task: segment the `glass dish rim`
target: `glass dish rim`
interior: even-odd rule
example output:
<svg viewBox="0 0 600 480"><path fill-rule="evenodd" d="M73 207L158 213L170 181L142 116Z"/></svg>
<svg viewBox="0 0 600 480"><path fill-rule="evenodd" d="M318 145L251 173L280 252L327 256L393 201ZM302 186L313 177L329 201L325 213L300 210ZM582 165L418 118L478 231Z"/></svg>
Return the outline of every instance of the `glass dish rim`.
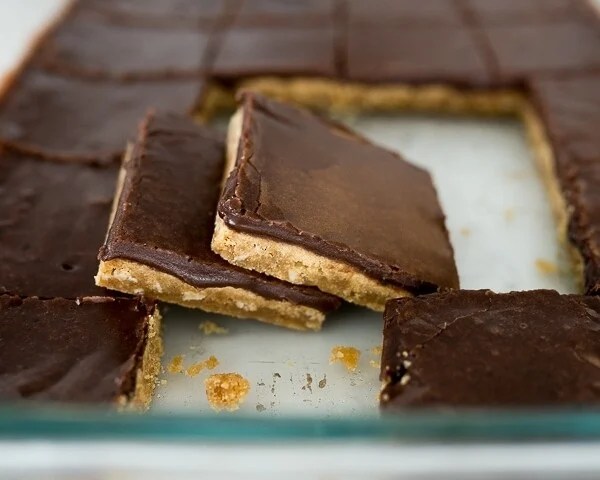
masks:
<svg viewBox="0 0 600 480"><path fill-rule="evenodd" d="M334 441L359 440L436 442L529 441L600 440L600 409L521 409L517 410L497 409L470 409L450 411L430 410L416 410L363 418L332 417L328 418L310 417L266 417L223 414L205 415L123 412L112 410L74 406L51 407L34 405L22 406L0 406L0 439L27 439L149 440L179 440L229 442L250 441Z"/></svg>

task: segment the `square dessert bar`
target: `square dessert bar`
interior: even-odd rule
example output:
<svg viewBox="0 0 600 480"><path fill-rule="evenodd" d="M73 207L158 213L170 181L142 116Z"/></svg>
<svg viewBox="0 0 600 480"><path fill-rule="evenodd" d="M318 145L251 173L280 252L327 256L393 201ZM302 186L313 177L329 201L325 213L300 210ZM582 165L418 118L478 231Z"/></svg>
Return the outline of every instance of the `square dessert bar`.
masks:
<svg viewBox="0 0 600 480"><path fill-rule="evenodd" d="M561 74L565 72L576 72L597 71L600 67L600 37L597 23L595 24L585 19L577 20L560 20L509 25L494 25L483 27L483 32L489 44L500 78L513 84L521 82L525 79L549 73Z"/></svg>
<svg viewBox="0 0 600 480"><path fill-rule="evenodd" d="M273 101L259 95L247 93L241 96L241 106L231 120L228 134L226 180L219 206L212 248L231 263L297 284L311 285L349 301L381 311L389 298L459 287L452 249L433 183L427 172L406 162L396 154L374 145L346 128L305 111Z"/></svg>
<svg viewBox="0 0 600 480"><path fill-rule="evenodd" d="M173 80L159 80L139 82L114 82L85 80L57 75L33 68L28 68L12 83L6 85L0 97L0 142L11 145L21 150L53 158L74 161L112 162L120 155L129 136L135 134L135 128L140 117L145 114L150 106L184 114L193 113L202 98L205 82L199 79Z"/></svg>
<svg viewBox="0 0 600 480"><path fill-rule="evenodd" d="M372 82L391 82L429 84L448 84L472 87L488 86L492 77L485 50L474 34L467 26L453 25L430 25L417 23L400 26L390 23L373 25L349 24L346 47L348 78L355 81Z"/></svg>
<svg viewBox="0 0 600 480"><path fill-rule="evenodd" d="M203 72L208 51L210 36L209 30L197 28L157 27L119 22L109 15L91 11L81 12L77 11L68 16L42 44L38 54L45 67L62 72L76 75L125 78L142 78L189 77L198 76ZM94 41L86 41L90 37Z"/></svg>
<svg viewBox="0 0 600 480"><path fill-rule="evenodd" d="M92 280L97 268L97 252L103 241L110 212L118 171L118 165L92 166L76 163L59 163L0 148L0 294L6 293L22 296L75 298L106 295L106 290L97 287Z"/></svg>
<svg viewBox="0 0 600 480"><path fill-rule="evenodd" d="M224 139L208 129L195 125L192 120L175 115L150 113L142 124L137 142L126 154L120 179L120 190L115 198L114 217L99 257L101 261L96 279L98 285L124 292L138 294L185 306L239 317L252 318L295 329L319 329L327 312L339 306L339 300L314 288L297 286L231 265L211 251L210 247L225 158Z"/></svg>
<svg viewBox="0 0 600 480"><path fill-rule="evenodd" d="M211 75L224 79L236 79L263 75L312 76L336 77L336 38L334 29L331 25L301 26L292 25L286 26L242 26L235 24L222 34L222 39L217 49L214 62L211 68Z"/></svg>
<svg viewBox="0 0 600 480"><path fill-rule="evenodd" d="M525 291L502 294L482 290L478 291L458 291L389 301L386 307L381 377L384 382L380 405L388 410L421 407L491 407L571 405L600 405L600 298L561 294L548 290Z"/></svg>
<svg viewBox="0 0 600 480"><path fill-rule="evenodd" d="M14 401L20 399L85 403L92 402L115 402L122 406L148 408L160 367L162 348L160 333L160 315L154 306L131 299L118 299L95 297L79 301L58 298L54 299L25 298L3 295L0 299L0 402Z"/></svg>

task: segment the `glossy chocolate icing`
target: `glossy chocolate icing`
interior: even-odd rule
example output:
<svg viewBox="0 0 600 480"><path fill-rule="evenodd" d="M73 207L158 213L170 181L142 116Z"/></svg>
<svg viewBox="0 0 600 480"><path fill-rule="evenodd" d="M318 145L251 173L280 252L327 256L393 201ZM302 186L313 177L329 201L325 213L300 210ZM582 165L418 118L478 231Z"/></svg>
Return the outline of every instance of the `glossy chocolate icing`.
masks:
<svg viewBox="0 0 600 480"><path fill-rule="evenodd" d="M555 156L555 161L558 178L569 210L569 236L571 241L580 251L584 261L585 288L588 294L600 294L600 137L598 133L600 122L600 73L591 73L558 78L537 78L530 83L533 99L546 126Z"/></svg>
<svg viewBox="0 0 600 480"><path fill-rule="evenodd" d="M318 254L350 264L376 280L397 285L416 293L431 292L441 288L458 288L458 278L452 250L444 223L444 219L431 178L427 172L410 164L394 153L374 145L345 128L309 113L247 92L242 97L243 123L236 165L226 182L217 212L230 228L301 246Z"/></svg>
<svg viewBox="0 0 600 480"><path fill-rule="evenodd" d="M483 32L488 41L497 67L499 78L513 84L522 82L526 79L541 74L590 71L600 69L600 32L597 25L584 20L563 20L554 22L488 26L483 28Z"/></svg>
<svg viewBox="0 0 600 480"><path fill-rule="evenodd" d="M466 26L440 25L423 25L417 23L399 26L392 23L384 23L380 25L350 24L346 48L348 77L352 80L371 82L384 82L430 84L450 84L469 87L484 87L491 83L493 73L488 63L486 51L476 35Z"/></svg>
<svg viewBox="0 0 600 480"><path fill-rule="evenodd" d="M221 19L228 14L233 14L239 7L239 0L136 0L80 0L80 9L91 9L112 15L119 20L127 20L133 23L147 23L163 25L184 25L189 26L210 24Z"/></svg>
<svg viewBox="0 0 600 480"><path fill-rule="evenodd" d="M475 291L459 291L391 301L386 305L381 375L388 383L382 392L382 406L388 409L423 407L490 407L571 405L600 404L600 298L571 295L559 295L556 291L543 290L495 294L489 291Z"/></svg>
<svg viewBox="0 0 600 480"><path fill-rule="evenodd" d="M99 256L101 260L123 258L139 262L175 276L192 285L199 287L219 287L232 286L246 289L268 298L288 301L326 311L338 308L339 300L314 288L296 286L250 271L233 266L211 251L210 245L214 228L215 212L224 165L224 144L221 136L206 128L197 126L189 119L175 115L150 113L143 123L131 159L126 165L126 177L113 222Z"/></svg>
<svg viewBox="0 0 600 480"><path fill-rule="evenodd" d="M313 76L336 77L336 61L335 57L336 41L334 29L329 26L299 27L294 26L248 27L235 26L223 33L210 74L218 78L233 79L262 75L305 76Z"/></svg>
<svg viewBox="0 0 600 480"><path fill-rule="evenodd" d="M106 295L106 290L95 286L93 277L97 270L96 254L105 237L118 170L116 166L97 167L72 163L57 163L5 150L0 153L0 294L7 293L24 296L77 298L87 296Z"/></svg>
<svg viewBox="0 0 600 480"><path fill-rule="evenodd" d="M484 24L513 24L511 25L570 19L579 19L589 12L585 0L466 0L460 0L471 13L477 22Z"/></svg>
<svg viewBox="0 0 600 480"><path fill-rule="evenodd" d="M367 0L347 0L348 20L351 23L366 24L378 27L388 24L395 25L399 27L410 25L459 25L463 24L462 12L457 2L445 0Z"/></svg>
<svg viewBox="0 0 600 480"><path fill-rule="evenodd" d="M103 298L87 299L80 302L58 298L46 300L35 298L21 298L5 295L0 297L0 401L12 401L23 398L34 400L80 402L113 402L133 394L136 370L139 366L146 343L148 330L147 317L154 309L135 300Z"/></svg>
<svg viewBox="0 0 600 480"><path fill-rule="evenodd" d="M39 56L44 66L64 73L87 76L127 78L146 78L192 76L198 76L203 72L209 44L209 31L198 28L159 28L148 26L133 25L115 21L106 15L90 11L83 13L76 13L67 17L42 45Z"/></svg>
<svg viewBox="0 0 600 480"><path fill-rule="evenodd" d="M326 25L332 23L338 2L335 0L253 0L249 1L241 1L237 12L236 19L236 24L253 25L263 24L266 25L309 25L322 24Z"/></svg>
<svg viewBox="0 0 600 480"><path fill-rule="evenodd" d="M177 112L184 114L191 112L197 105L204 88L204 81L199 79L162 81L122 82L91 81L65 77L34 69L26 69L0 100L0 143L4 142L25 151L53 158L101 163L111 162L120 156L129 137L133 134L140 117L151 107Z"/></svg>

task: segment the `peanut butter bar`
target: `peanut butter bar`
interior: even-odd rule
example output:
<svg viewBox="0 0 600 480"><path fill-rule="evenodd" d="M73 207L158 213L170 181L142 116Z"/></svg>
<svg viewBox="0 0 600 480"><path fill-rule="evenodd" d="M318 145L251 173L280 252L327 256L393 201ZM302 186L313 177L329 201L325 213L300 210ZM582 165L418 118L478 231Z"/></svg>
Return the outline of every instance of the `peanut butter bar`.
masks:
<svg viewBox="0 0 600 480"><path fill-rule="evenodd" d="M210 246L225 157L224 143L221 137L183 117L167 114L150 114L143 123L136 143L125 156L114 211L114 217L105 243L100 252L100 265L96 279L98 285L128 293L139 294L176 304L239 317L252 318L295 329L319 329L327 312L339 306L339 300L314 288L293 285L231 265L210 250Z"/></svg>
<svg viewBox="0 0 600 480"><path fill-rule="evenodd" d="M595 72L557 77L540 77L531 81L530 86L537 114L529 113L525 118L544 180L547 186L557 220L560 239L564 241L572 256L576 274L582 281L586 294L600 294L600 140L597 127L600 123L600 74Z"/></svg>
<svg viewBox="0 0 600 480"><path fill-rule="evenodd" d="M394 153L376 146L344 127L302 110L273 101L259 95L247 93L241 97L241 105L230 124L227 150L228 160L228 175L219 205L212 249L231 263L294 283L313 286L355 303L381 311L387 299L458 287L458 277L444 219L431 178L427 172L410 164Z"/></svg>
<svg viewBox="0 0 600 480"><path fill-rule="evenodd" d="M95 286L93 278L97 268L97 252L103 241L110 212L118 171L118 165L93 166L76 163L57 162L0 148L0 294L48 298L57 297L72 299L93 296L107 296L107 290Z"/></svg>
<svg viewBox="0 0 600 480"><path fill-rule="evenodd" d="M391 301L386 305L381 375L384 385L381 395L381 405L387 410L423 407L436 408L477 407L533 407L567 405L600 405L600 298L574 295L562 295L548 289L500 294L481 290L477 291L459 291Z"/></svg>
<svg viewBox="0 0 600 480"><path fill-rule="evenodd" d="M45 300L34 297L22 298L3 294L0 298L0 402L21 399L85 403L110 403L144 409L149 406L159 370L162 350L159 312L153 305L130 299L117 299L102 297L91 297L80 301L58 298Z"/></svg>
<svg viewBox="0 0 600 480"><path fill-rule="evenodd" d="M138 119L151 107L167 110L183 114L193 113L202 97L205 81L198 79L174 80L158 80L139 82L102 82L62 76L32 68L26 70L12 83L5 86L5 91L0 94L0 143L8 144L23 151L61 160L103 163L111 162L120 156L127 140L134 134Z"/></svg>
<svg viewBox="0 0 600 480"><path fill-rule="evenodd" d="M91 11L75 12L67 17L45 41L40 48L39 57L45 67L64 73L88 77L100 77L129 79L138 78L198 77L204 69L204 63L209 44L209 31L198 28L183 28L157 27L127 23L114 20L110 15ZM90 37L94 41L87 41Z"/></svg>

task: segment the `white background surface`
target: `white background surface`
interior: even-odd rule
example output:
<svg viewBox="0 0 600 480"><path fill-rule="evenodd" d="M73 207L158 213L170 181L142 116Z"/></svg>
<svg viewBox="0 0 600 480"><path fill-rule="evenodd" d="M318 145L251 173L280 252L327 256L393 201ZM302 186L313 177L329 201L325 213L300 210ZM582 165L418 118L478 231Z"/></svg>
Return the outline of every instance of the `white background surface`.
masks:
<svg viewBox="0 0 600 480"><path fill-rule="evenodd" d="M563 292L573 291L573 283L555 238L554 224L520 126L516 121L416 116L400 116L396 118L359 118L349 122L377 142L399 150L409 159L431 170L446 212L463 288L490 288L500 291L537 288L555 288ZM381 315L349 306L327 320L322 334L305 334L290 332L248 321L241 321L179 309L172 309L165 318L166 364L175 354L185 354L185 366L214 354L222 362L214 372L237 371L251 380L252 392L240 412L258 415L377 415L378 372L369 362L377 359L369 350L380 343ZM139 444L108 444L0 444L0 469L10 467L15 476L26 463L33 472L44 473L44 478L52 478L45 468L66 466L71 473L95 471L94 478L105 478L106 472L119 474L119 478L136 478L141 462L151 459L155 469L144 478L173 478L163 473L177 465L179 478L192 478L191 472L216 472L210 459L227 461L235 453L237 464L228 466L222 479L249 469L267 474L267 478L282 478L282 472L301 467L311 478L320 472L329 475L321 478L373 478L401 472L411 479L418 472L456 472L459 478L484 469L497 473L512 471L539 472L542 467L574 469L582 473L598 467L595 447L565 446L551 451L549 447L515 448L498 446L414 448L398 445L381 448L287 445L273 449L269 447L204 446L160 448ZM59 0L0 0L0 72L9 70L25 51L28 40L63 1ZM167 383L159 388L154 410L165 412L207 412L203 389L204 374L191 379L182 375L163 374ZM328 365L329 350L336 344L353 345L363 352L358 373L349 374L339 365ZM228 335L203 337L197 325L208 318L229 329ZM558 266L557 274L543 274L534 264L539 258ZM312 391L306 387L308 373L313 378ZM326 375L327 383L323 389L317 385ZM266 408L257 412L258 403Z"/></svg>

